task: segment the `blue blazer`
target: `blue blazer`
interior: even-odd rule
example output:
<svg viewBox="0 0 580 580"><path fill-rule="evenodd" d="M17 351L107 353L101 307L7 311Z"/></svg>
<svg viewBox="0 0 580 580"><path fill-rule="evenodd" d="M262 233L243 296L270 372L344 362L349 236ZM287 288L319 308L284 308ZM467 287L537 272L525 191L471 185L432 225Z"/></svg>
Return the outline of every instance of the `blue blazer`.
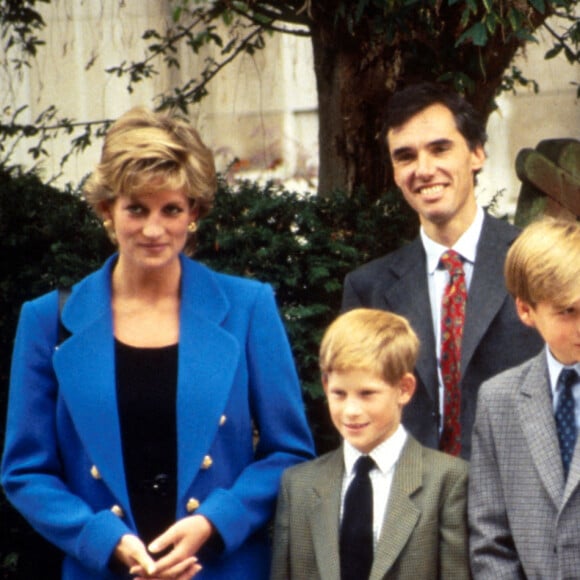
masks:
<svg viewBox="0 0 580 580"><path fill-rule="evenodd" d="M176 520L193 513L205 515L214 525L223 539L224 549L220 555L202 562L204 567L198 578L267 579L270 562L270 549L265 528L272 515L282 470L314 455L292 356L271 288L265 284L213 272L200 264L181 256L182 272L177 402L178 472ZM72 335L57 346L57 292L52 292L25 304L22 308L13 355L2 480L7 497L36 529L65 552L62 579L86 580L119 578L108 569L108 559L122 535L135 530L125 478L116 398L113 323L111 308L111 273L116 257L110 258L101 269L75 285L62 313L62 322ZM253 441L253 426L259 430L259 442Z"/></svg>

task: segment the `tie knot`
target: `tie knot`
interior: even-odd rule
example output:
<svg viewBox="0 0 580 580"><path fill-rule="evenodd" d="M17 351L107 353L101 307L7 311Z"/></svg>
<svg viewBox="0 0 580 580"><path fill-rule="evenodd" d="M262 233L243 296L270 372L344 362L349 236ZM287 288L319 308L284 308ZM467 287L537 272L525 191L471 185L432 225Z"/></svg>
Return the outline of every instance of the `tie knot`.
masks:
<svg viewBox="0 0 580 580"><path fill-rule="evenodd" d="M449 271L451 275L455 274L459 271L463 272L463 263L460 255L456 251L452 250L447 250L440 256L440 265L445 269Z"/></svg>
<svg viewBox="0 0 580 580"><path fill-rule="evenodd" d="M358 478L358 476L364 476L368 474L376 465L374 460L368 455L363 455L357 460L354 467L355 474Z"/></svg>
<svg viewBox="0 0 580 580"><path fill-rule="evenodd" d="M578 374L576 370L572 368L563 368L559 376L558 382L565 388L571 388L575 383L578 379Z"/></svg>

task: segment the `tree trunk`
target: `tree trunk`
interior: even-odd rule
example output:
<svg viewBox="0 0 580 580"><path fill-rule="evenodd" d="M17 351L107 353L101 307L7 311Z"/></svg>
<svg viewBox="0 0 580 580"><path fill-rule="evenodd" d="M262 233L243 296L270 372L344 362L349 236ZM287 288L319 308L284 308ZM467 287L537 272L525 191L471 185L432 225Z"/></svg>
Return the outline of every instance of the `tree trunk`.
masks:
<svg viewBox="0 0 580 580"><path fill-rule="evenodd" d="M386 148L382 142L380 132L382 123L381 118L384 108L384 100L390 93L386 88L386 81L390 72L377 65L367 70L361 70L361 55L357 47L328 46L314 31L312 37L315 73L317 82L319 121L319 184L318 191L320 195L330 195L333 191L340 190L351 192L363 186L371 197L377 197L383 192L387 183L386 171L389 167L386 156Z"/></svg>

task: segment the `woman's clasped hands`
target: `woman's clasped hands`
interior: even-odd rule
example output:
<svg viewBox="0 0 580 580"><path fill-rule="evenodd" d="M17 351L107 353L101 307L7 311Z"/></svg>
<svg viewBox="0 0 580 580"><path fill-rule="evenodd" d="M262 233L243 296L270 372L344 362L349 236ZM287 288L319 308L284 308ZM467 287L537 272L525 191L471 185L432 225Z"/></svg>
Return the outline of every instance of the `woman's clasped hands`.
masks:
<svg viewBox="0 0 580 580"><path fill-rule="evenodd" d="M202 568L195 555L214 532L210 522L204 516L189 516L177 522L148 546L149 552L139 538L133 535L126 535L122 537L115 551L116 557L124 563L136 580L188 580L197 574ZM149 555L164 552L169 549L168 553L156 561Z"/></svg>

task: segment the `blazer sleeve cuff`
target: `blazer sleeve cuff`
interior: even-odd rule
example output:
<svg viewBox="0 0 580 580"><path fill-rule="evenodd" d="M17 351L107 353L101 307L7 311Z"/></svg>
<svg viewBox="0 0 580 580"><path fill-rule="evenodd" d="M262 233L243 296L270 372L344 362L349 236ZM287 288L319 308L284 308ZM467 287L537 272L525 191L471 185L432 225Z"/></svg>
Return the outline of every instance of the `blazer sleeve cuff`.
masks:
<svg viewBox="0 0 580 580"><path fill-rule="evenodd" d="M78 539L78 552L76 556L86 567L103 573L111 570L109 567L112 555L118 543L123 535L133 533L120 518L109 511L103 511L96 514L94 518L85 526Z"/></svg>
<svg viewBox="0 0 580 580"><path fill-rule="evenodd" d="M223 489L218 489L209 496L207 498L196 512L197 515L203 515L213 524L223 543L223 552L226 554L234 551L242 545L247 538L250 532L250 527L248 523L247 511L237 498Z"/></svg>

